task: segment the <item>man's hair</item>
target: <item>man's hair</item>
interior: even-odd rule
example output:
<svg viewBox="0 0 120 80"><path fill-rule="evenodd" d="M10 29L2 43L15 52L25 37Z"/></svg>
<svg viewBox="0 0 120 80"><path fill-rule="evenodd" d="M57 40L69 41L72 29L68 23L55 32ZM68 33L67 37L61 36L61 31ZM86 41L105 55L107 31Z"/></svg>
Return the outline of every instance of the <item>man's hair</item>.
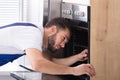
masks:
<svg viewBox="0 0 120 80"><path fill-rule="evenodd" d="M70 25L68 21L69 20L64 19L66 18L60 17L56 17L58 18L55 18L49 21L49 22L43 27L48 28L54 25L59 29L66 29L66 28L70 30Z"/></svg>

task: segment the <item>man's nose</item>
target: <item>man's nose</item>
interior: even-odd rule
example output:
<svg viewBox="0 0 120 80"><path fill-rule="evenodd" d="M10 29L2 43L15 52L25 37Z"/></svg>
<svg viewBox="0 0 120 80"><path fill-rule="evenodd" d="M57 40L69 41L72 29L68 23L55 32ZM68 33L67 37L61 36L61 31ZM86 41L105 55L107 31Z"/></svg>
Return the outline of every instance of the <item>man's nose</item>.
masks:
<svg viewBox="0 0 120 80"><path fill-rule="evenodd" d="M62 42L60 46L63 48L65 47L65 42Z"/></svg>

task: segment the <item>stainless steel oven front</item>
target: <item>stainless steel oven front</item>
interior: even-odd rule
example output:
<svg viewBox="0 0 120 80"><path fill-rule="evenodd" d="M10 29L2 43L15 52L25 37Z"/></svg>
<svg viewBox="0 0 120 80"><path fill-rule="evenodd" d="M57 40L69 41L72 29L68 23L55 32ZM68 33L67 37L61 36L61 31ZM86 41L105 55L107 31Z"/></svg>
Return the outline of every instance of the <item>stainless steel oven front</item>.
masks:
<svg viewBox="0 0 120 80"><path fill-rule="evenodd" d="M74 66L79 65L83 63L90 63L90 6L82 5L78 4L62 3L61 6L61 17L64 17L65 18L70 22L71 26L70 25L72 32L71 38L68 44L66 44L66 47L64 49L64 57L66 57L77 54L78 53L87 48L88 50L88 60L83 62L78 62L70 66ZM66 76L67 80L69 79L70 80L89 80L89 77L87 75L84 75L76 77L74 76Z"/></svg>

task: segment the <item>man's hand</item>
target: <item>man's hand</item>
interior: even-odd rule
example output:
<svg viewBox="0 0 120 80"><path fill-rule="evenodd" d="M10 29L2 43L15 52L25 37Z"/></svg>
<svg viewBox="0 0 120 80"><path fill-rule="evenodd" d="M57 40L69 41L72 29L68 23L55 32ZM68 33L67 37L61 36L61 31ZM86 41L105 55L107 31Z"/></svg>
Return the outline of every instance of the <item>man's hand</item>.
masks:
<svg viewBox="0 0 120 80"><path fill-rule="evenodd" d="M87 53L88 55L88 49L86 49L84 50L80 53L78 55L79 61L84 61L88 59Z"/></svg>
<svg viewBox="0 0 120 80"><path fill-rule="evenodd" d="M94 67L90 64L83 64L79 65L73 68L74 75L77 76L85 74L90 75L88 76L92 77L96 75Z"/></svg>

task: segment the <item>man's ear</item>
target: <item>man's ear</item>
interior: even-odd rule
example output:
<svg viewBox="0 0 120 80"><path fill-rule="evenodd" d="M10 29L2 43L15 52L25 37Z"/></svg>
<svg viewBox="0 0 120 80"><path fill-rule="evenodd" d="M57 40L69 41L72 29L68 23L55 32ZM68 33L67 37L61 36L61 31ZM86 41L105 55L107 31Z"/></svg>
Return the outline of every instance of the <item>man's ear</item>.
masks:
<svg viewBox="0 0 120 80"><path fill-rule="evenodd" d="M51 25L51 33L53 34L57 32L57 28L54 24L52 27Z"/></svg>
<svg viewBox="0 0 120 80"><path fill-rule="evenodd" d="M48 33L48 36L50 36L56 33L57 31L57 27L54 25L51 26L51 27L47 29Z"/></svg>

